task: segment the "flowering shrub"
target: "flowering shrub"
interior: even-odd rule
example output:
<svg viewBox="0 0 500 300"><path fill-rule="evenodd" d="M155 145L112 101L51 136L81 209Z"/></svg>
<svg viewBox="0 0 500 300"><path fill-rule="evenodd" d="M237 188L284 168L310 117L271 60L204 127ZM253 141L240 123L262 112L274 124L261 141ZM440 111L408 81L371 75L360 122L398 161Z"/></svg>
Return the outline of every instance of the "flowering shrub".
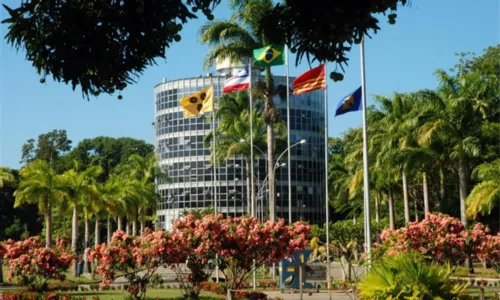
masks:
<svg viewBox="0 0 500 300"><path fill-rule="evenodd" d="M9 283L15 277L20 284L27 285L30 290L35 291L43 291L47 289L47 280L52 279L63 281L65 278L65 274L74 258L74 256L68 252L67 245L63 240L56 240L56 248L46 248L44 244L39 237L31 237L23 241L18 241L8 240L4 246L4 259L8 261L9 269L7 273Z"/></svg>
<svg viewBox="0 0 500 300"><path fill-rule="evenodd" d="M266 294L262 292L252 291L235 291L233 294L236 299L240 299L259 300L265 300L267 299L267 295Z"/></svg>
<svg viewBox="0 0 500 300"><path fill-rule="evenodd" d="M251 217L242 217L238 218L229 218L225 220L221 227L223 234L218 253L221 258L228 265L227 269L230 273L229 286L233 289L240 288L252 272L266 263L273 263L278 262L284 258L292 256L295 251L303 249L308 243L308 239L311 228L310 226L297 222L291 225L286 225L283 219L277 222L271 222L259 223L258 219Z"/></svg>
<svg viewBox="0 0 500 300"><path fill-rule="evenodd" d="M482 224L478 223L472 231L472 237L475 247L474 252L478 258L486 262L487 265L491 265L496 271L498 273L500 273L500 232L496 235L486 234L490 232L488 228L484 229L482 228Z"/></svg>
<svg viewBox="0 0 500 300"><path fill-rule="evenodd" d="M163 263L175 255L170 249L172 245L166 233L162 231L150 232L152 231L146 231L143 236L130 236L121 231L114 232L114 234L109 245L103 244L98 246L92 251L89 249L86 250L90 260L97 260L97 273L103 277L103 281L106 286L115 279L117 270L123 272L129 283L127 289L134 299L142 299L145 295L148 283L150 278Z"/></svg>
<svg viewBox="0 0 500 300"><path fill-rule="evenodd" d="M216 254L220 246L220 242L223 238L223 233L220 226L223 222L223 215L214 215L196 216L193 214L189 214L184 217L173 222L173 226L171 234L171 243L175 245L175 252L179 254L174 258L170 260L172 268L176 273L179 280L179 285L183 293L186 298L198 298L200 292L202 287L202 283L208 280L216 266Z"/></svg>
<svg viewBox="0 0 500 300"><path fill-rule="evenodd" d="M420 253L428 260L439 263L448 263L452 265L458 265L463 263L468 256L475 255L480 259L487 260L491 263L498 262L500 254L500 238L491 235L490 230L479 223L471 230L466 230L462 224L458 219L442 214L433 215L429 213L423 221L419 222L410 222L407 227L396 230L387 229L382 232L380 236L383 245L375 244L374 256L379 256L384 254L393 255L412 250Z"/></svg>
<svg viewBox="0 0 500 300"><path fill-rule="evenodd" d="M223 283L209 282L202 282L200 286L201 286L201 289L207 291L217 294L221 295L225 295L227 292L227 284Z"/></svg>
<svg viewBox="0 0 500 300"><path fill-rule="evenodd" d="M62 294L57 294L53 292L47 293L41 293L22 291L8 292L10 291L3 291L0 299L5 300L86 300L85 296L82 297L78 296L72 296L68 294L60 295ZM88 299L99 300L99 297L94 296L94 297Z"/></svg>

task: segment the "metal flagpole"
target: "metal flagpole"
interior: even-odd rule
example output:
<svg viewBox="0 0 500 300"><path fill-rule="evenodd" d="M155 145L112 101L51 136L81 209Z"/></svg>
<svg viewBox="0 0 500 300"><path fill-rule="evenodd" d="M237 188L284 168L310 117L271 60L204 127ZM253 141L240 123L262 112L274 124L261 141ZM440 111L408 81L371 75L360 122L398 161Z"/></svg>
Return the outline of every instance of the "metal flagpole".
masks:
<svg viewBox="0 0 500 300"><path fill-rule="evenodd" d="M364 38L363 38L360 45L360 57L361 69L362 103L363 129L363 168L364 174L363 178L364 184L364 202L365 234L366 249L368 256L368 269L371 265L371 235L370 216L369 193L369 179L368 156L368 145L366 113L366 90L365 73L364 50Z"/></svg>
<svg viewBox="0 0 500 300"><path fill-rule="evenodd" d="M248 91L249 95L249 106L250 112L249 116L250 120L250 156L251 178L250 182L251 186L251 197L250 201L251 205L251 216L255 218L255 208L254 185L254 166L253 143L253 112L252 89L252 60L253 59L249 58L248 70L249 74L248 73L249 79L249 87ZM256 277L255 262L255 258L253 261L253 290L256 290Z"/></svg>
<svg viewBox="0 0 500 300"><path fill-rule="evenodd" d="M218 214L217 201L218 197L217 188L217 180L216 159L216 129L215 122L216 118L215 113L216 113L215 106L215 92L212 94L213 100L212 124L213 144L212 142L213 154L213 174L214 180L213 178L214 198L214 214L216 215ZM217 262L216 267L216 282L219 282L219 275L218 258L216 258Z"/></svg>
<svg viewBox="0 0 500 300"><path fill-rule="evenodd" d="M331 268L330 264L329 237L329 206L328 197L329 193L328 188L328 96L327 98L328 92L328 86L326 78L325 79L326 85L324 91L324 97L325 101L324 106L325 115L324 113L325 125L325 145L324 149L325 161L325 197L326 219L326 245L327 267L327 274L328 278L327 282L327 286L329 293L329 298L331 298L330 293L331 288L330 275ZM327 65L325 62L325 78L327 73Z"/></svg>
<svg viewBox="0 0 500 300"><path fill-rule="evenodd" d="M251 177L250 181L251 187L251 191L250 195L251 197L250 201L251 207L251 216L255 217L255 213L254 180L254 157L253 150L254 152L253 146L254 148L253 141L253 111L252 88L252 60L253 59L249 58L248 70L249 74L248 73L249 79L249 86L248 90L249 96L249 106L250 112L249 116L250 120L250 159Z"/></svg>
<svg viewBox="0 0 500 300"><path fill-rule="evenodd" d="M291 140L290 125L291 121L290 116L290 108L289 85L289 58L288 47L289 46L285 45L285 52L286 74L286 89L287 111L287 134L288 146L287 144L288 150L288 211L289 209L288 217L288 221L290 225L292 222L292 197L291 174Z"/></svg>

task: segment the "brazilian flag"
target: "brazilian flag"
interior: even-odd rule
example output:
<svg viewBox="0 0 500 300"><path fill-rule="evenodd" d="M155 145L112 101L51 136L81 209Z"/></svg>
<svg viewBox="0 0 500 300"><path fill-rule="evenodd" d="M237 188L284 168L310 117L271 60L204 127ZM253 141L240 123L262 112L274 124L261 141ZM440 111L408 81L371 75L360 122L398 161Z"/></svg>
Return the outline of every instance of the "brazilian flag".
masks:
<svg viewBox="0 0 500 300"><path fill-rule="evenodd" d="M284 45L269 45L269 46L253 50L254 61L254 65L264 67L270 66L281 65L285 64L285 60Z"/></svg>

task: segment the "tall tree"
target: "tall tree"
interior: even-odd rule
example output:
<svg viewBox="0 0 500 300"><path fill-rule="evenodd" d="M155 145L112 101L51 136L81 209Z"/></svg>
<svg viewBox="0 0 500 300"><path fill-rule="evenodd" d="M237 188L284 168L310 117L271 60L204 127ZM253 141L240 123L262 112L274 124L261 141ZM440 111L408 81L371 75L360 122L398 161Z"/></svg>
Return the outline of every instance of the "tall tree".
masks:
<svg viewBox="0 0 500 300"><path fill-rule="evenodd" d="M489 119L495 108L495 101L498 107L498 101L493 94L494 88L489 81L485 81L479 73L459 73L455 75L451 75L439 69L436 74L441 83L438 93L427 93L431 100L429 110L433 112L434 116L420 128L418 141L420 145L427 145L436 140L444 141L452 149L451 157L455 158L459 176L460 209L461 221L466 227L468 223L465 202L469 194L469 182L470 172L468 168L469 159L479 154L480 150L479 140L481 123Z"/></svg>
<svg viewBox="0 0 500 300"><path fill-rule="evenodd" d="M466 215L474 220L478 214L486 215L491 213L492 209L496 206L500 206L500 159L497 159L491 163L483 163L475 168L472 173L473 178L481 181L472 190L466 201L467 207Z"/></svg>
<svg viewBox="0 0 500 300"><path fill-rule="evenodd" d="M114 168L120 164L125 163L132 154L137 154L144 157L150 155L154 150L154 146L145 142L145 141L126 137L118 138L101 136L89 139L83 139L68 155L72 160L76 160L81 164L83 168L94 165L98 165L102 167L103 171L99 178L99 182L105 182L112 172Z"/></svg>
<svg viewBox="0 0 500 300"><path fill-rule="evenodd" d="M37 203L39 210L45 216L46 245L49 249L52 245L52 210L54 205L63 200L66 195L65 188L59 175L50 167L49 163L43 160L34 160L26 165L20 172L21 178L18 188L14 194L16 198L14 207L18 207L26 203Z"/></svg>
<svg viewBox="0 0 500 300"><path fill-rule="evenodd" d="M102 168L98 166L92 166L84 170L78 162L74 160L74 164L73 168L65 172L62 176L63 184L65 185L66 189L67 200L72 208L73 212L72 218L71 241L71 246L75 254L78 253L78 220L80 209L90 203L98 202L101 200L101 196L97 187L96 181L98 177L102 172ZM76 268L73 269L76 276ZM87 233L85 235L87 238Z"/></svg>
<svg viewBox="0 0 500 300"><path fill-rule="evenodd" d="M250 213L251 206L250 199L255 199L255 187L251 187L250 138L250 127L249 100L247 92L224 94L217 103L216 116L218 121L218 125L215 132L217 145L217 160L221 162L225 161L236 155L241 155L245 161L246 168L247 188L247 205L248 213ZM261 103L257 102L253 111L252 117L253 127L253 144L260 149L265 148L266 132L265 125L260 115L262 108ZM213 132L210 130L205 139L205 143L212 149L209 143L213 142ZM254 151L255 154L261 154L257 151ZM242 138L245 142L242 143Z"/></svg>
<svg viewBox="0 0 500 300"><path fill-rule="evenodd" d="M208 67L219 61L223 61L227 59L234 62L246 58L252 57L253 50L259 48L269 45L270 41L265 35L259 33L259 25L266 13L270 12L274 3L270 0L236 0L229 3L234 12L230 20L226 21L216 21L210 22L201 28L200 33L200 41L212 47L206 57L205 64ZM265 82L259 82L255 85L259 95L265 99L263 117L266 124L267 150L267 169L268 175L270 219L275 221L275 199L276 195L275 188L275 145L274 141L275 137L274 125L280 121L280 115L273 101L273 97L283 89L275 87L270 67L265 67Z"/></svg>
<svg viewBox="0 0 500 300"><path fill-rule="evenodd" d="M146 5L141 1L126 2L118 1L110 5L95 1L67 1L61 0L48 2L42 5L37 0L29 0L21 3L18 8L5 7L9 15L3 22L8 24L6 39L9 44L25 50L26 58L43 77L40 81L45 82L45 76L51 76L57 81L71 83L74 89L79 84L84 95L96 95L123 90L127 85L135 82L135 78L143 72L147 66L154 64L156 58L165 58L165 49L181 39L180 32L184 23L197 16L188 10L203 12L209 20L213 19L212 10L220 1L216 0L157 1ZM287 41L293 51L298 53L298 61L305 55L309 58L335 62L342 66L348 63L347 54L351 48L347 44L358 43L363 36L379 30L378 19L379 15L388 12L388 20L390 24L395 24L397 4L405 5L408 0L381 0L358 3L348 0L326 2L319 0L310 2L286 0L280 3L267 12L258 27L266 30L266 36L272 36L271 42ZM235 0L230 3L247 3L243 0ZM96 60L97 55L104 59ZM73 26L77 22L80 26Z"/></svg>
<svg viewBox="0 0 500 300"><path fill-rule="evenodd" d="M68 139L66 130L62 129L58 130L55 129L47 133L39 135L36 144L34 139L29 139L22 147L22 152L21 163L28 163L36 159L44 160L49 163L50 166L60 173L64 168L63 162L61 161L61 157L71 149L72 141Z"/></svg>
<svg viewBox="0 0 500 300"><path fill-rule="evenodd" d="M168 179L159 166L157 158L153 153L145 158L135 154L131 155L126 163L119 166L118 169L121 175L129 180L133 190L136 190L129 196L132 198L136 198L135 206L132 212L133 235L137 234L136 226L138 216L141 226L140 230L141 236L144 232L148 213L156 208L156 204L159 196L156 189L155 179L162 178Z"/></svg>

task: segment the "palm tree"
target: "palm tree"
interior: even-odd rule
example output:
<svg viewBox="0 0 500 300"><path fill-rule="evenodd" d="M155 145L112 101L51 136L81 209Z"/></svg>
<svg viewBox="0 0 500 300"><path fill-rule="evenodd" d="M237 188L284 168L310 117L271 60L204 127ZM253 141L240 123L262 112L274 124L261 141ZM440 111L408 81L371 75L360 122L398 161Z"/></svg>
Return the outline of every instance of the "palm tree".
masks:
<svg viewBox="0 0 500 300"><path fill-rule="evenodd" d="M451 157L455 159L459 175L460 209L461 221L466 227L468 223L466 212L466 199L469 194L469 172L467 168L469 159L479 154L479 147L480 125L483 121L488 119L489 115L494 112L495 98L492 94L494 88L489 86L489 81L485 81L480 73L460 73L455 76L450 75L440 69L436 73L441 83L438 93L430 91L426 92L429 104L428 111L433 113L432 119L423 124L419 130L418 141L420 145L426 146L436 141L446 143L452 149Z"/></svg>
<svg viewBox="0 0 500 300"><path fill-rule="evenodd" d="M200 31L200 42L210 45L211 49L206 57L205 62L206 68L218 61L222 61L228 59L233 62L246 58L252 57L253 50L270 44L270 41L259 30L260 22L267 11L270 11L274 5L272 0L233 0L229 4L235 12L230 20L222 21L212 21L203 26ZM269 194L269 201L270 219L275 221L275 181L274 158L275 153L274 134L274 125L281 120L280 115L274 104L273 98L281 89L275 88L271 73L270 67L265 67L265 83L258 82L255 86L259 93L265 100L263 115L264 121L266 125L267 141L267 163Z"/></svg>
<svg viewBox="0 0 500 300"><path fill-rule="evenodd" d="M15 187L17 183L16 184L16 179L9 168L4 167L0 167L0 189L5 188L3 187L8 186Z"/></svg>
<svg viewBox="0 0 500 300"><path fill-rule="evenodd" d="M226 161L235 155L242 155L246 165L247 191L247 208L249 214L251 206L250 200L255 198L255 187L251 186L250 142L250 132L249 103L248 92L240 92L238 93L232 93L223 95L218 102L215 116L218 120L218 125L215 132L217 145L216 160L220 162ZM256 107L254 107L252 116L253 128L253 144L261 149L265 143L266 129L260 114L262 108L258 101ZM205 142L208 146L212 142L214 133L210 131L205 138Z"/></svg>
<svg viewBox="0 0 500 300"><path fill-rule="evenodd" d="M86 205L86 203L99 202L101 198L96 182L98 176L102 174L103 170L100 166L91 166L82 171L79 163L75 160L73 163L73 168L63 173L61 177L66 189L66 199L70 204L73 209L71 237L71 246L75 254L78 250L78 239L79 231L78 220L80 207ZM73 271L76 277L76 266ZM85 248L87 245L88 239L85 242ZM88 236L87 232L84 236Z"/></svg>
<svg viewBox="0 0 500 300"><path fill-rule="evenodd" d="M15 187L17 184L15 176L14 176L9 168L4 167L0 167L0 189L2 189L7 186ZM3 265L2 258L0 255L0 283L3 283L3 274L1 266Z"/></svg>
<svg viewBox="0 0 500 300"><path fill-rule="evenodd" d="M18 189L15 191L14 195L16 199L13 207L18 207L23 204L28 203L34 203L38 204L39 211L44 214L46 230L46 247L50 248L52 245L52 209L55 204L61 201L66 195L66 190L61 178L50 166L46 161L40 160L34 160L26 165L20 172L21 178Z"/></svg>
<svg viewBox="0 0 500 300"><path fill-rule="evenodd" d="M149 156L145 157L135 154L130 156L125 164L119 167L121 176L127 178L129 181L129 188L126 197L136 203L133 210L129 210L129 216L132 217L132 234L137 234L137 217L139 217L141 229L140 227L141 236L143 234L147 217L145 216L150 210L155 208L159 196L156 189L155 179L162 178L168 179L165 174L158 165L157 157L153 154Z"/></svg>
<svg viewBox="0 0 500 300"><path fill-rule="evenodd" d="M413 136L414 132L413 124L407 122L409 113L411 113L416 101L412 95L395 93L391 99L380 95L375 95L375 99L380 103L381 108L378 112L375 128L370 141L373 147L377 147L378 154L376 158L378 165L384 164L385 168L391 168L400 173L402 182L403 192L404 216L406 225L410 220L408 190L407 178L408 172L408 167L405 149L417 145Z"/></svg>
<svg viewBox="0 0 500 300"><path fill-rule="evenodd" d="M493 208L499 205L500 201L500 158L490 163L484 163L479 165L473 170L472 175L473 178L482 181L474 187L471 192L466 201L467 207L466 215L474 220L478 214L485 215L490 214Z"/></svg>
<svg viewBox="0 0 500 300"><path fill-rule="evenodd" d="M109 244L111 240L112 232L112 225L111 218L118 218L119 222L118 223L118 229L121 230L122 228L121 217L126 209L127 203L125 200L124 194L126 194L126 190L127 186L117 175L111 174L107 181L101 186L101 193L104 203L105 208L103 211L105 212L107 223L106 222L107 230L107 243Z"/></svg>

